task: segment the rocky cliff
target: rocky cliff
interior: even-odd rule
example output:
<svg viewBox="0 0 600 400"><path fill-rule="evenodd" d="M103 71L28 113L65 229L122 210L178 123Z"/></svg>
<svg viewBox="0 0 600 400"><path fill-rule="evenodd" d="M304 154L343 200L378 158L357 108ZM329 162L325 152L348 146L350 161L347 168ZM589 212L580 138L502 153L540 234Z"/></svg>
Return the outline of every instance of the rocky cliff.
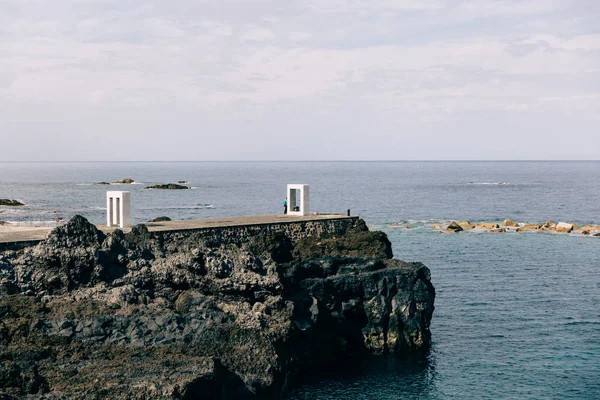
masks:
<svg viewBox="0 0 600 400"><path fill-rule="evenodd" d="M432 316L435 293L428 268L418 263L405 263L392 258L391 244L382 232L369 232L363 221L355 219L327 227L290 224L284 228L260 227L205 231L151 233L141 224L126 234L118 230L107 236L79 215L55 230L40 244L23 249L0 251L0 399L18 398L77 399L121 398L126 399L284 399L289 377L308 368L314 368L347 358L375 353L412 351L427 348L430 342L429 324Z"/></svg>

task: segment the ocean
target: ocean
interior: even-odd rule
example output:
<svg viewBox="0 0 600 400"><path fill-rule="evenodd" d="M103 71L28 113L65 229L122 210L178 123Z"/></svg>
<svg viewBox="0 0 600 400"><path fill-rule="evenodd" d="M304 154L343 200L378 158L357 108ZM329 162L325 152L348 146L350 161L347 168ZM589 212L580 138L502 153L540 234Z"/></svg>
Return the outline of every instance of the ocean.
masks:
<svg viewBox="0 0 600 400"><path fill-rule="evenodd" d="M14 224L53 226L57 218L67 219L78 213L95 223L105 223L105 190L131 190L134 222L139 223L161 216L179 219L282 213L286 183L310 183L311 210L326 213L351 213L363 217L371 228L386 231L392 243L395 257L408 261L421 261L430 268L437 294L432 326L433 345L429 352L404 358L377 356L356 364L332 367L327 371L294 379L289 399L600 399L600 237L543 233L441 233L431 225L468 220L472 222L512 220L519 222L542 223L548 221L600 225L600 162L535 162L206 162L0 163L0 198L19 199L28 205L21 208L0 207L0 219ZM193 189L172 191L144 190L146 185L184 181ZM94 185L101 181L114 181L130 177L137 182L133 185Z"/></svg>

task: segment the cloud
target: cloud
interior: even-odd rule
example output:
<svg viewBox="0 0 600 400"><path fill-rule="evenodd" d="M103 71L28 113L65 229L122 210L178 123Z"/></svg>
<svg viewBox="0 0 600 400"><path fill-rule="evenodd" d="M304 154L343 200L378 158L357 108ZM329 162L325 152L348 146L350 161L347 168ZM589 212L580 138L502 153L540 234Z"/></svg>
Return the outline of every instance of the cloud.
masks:
<svg viewBox="0 0 600 400"><path fill-rule="evenodd" d="M242 35L241 40L243 42L263 42L271 40L275 38L274 34L271 30L263 28L257 27L253 27L249 29Z"/></svg>
<svg viewBox="0 0 600 400"><path fill-rule="evenodd" d="M467 131L476 130L468 125L486 116L493 125L505 120L508 114L542 125L558 117L588 122L583 131L597 131L600 96L600 37L594 28L600 11L593 3L555 0L407 1L374 1L336 0L283 2L263 0L209 2L183 1L171 6L163 3L79 1L68 7L61 2L4 0L0 5L0 131L12 136L23 130L15 122L51 112L62 113L65 125L64 135L76 136L88 120L100 121L91 129L116 129L108 119L125 120L131 128L142 115L151 115L154 122L143 129L152 130L172 124L183 132L199 124L220 132L210 140L220 149L220 135L238 138L254 124L257 141L267 142L276 129L299 130L303 126L322 139L327 126L331 141L340 137L335 128L354 136L373 126L393 141L396 126L411 124L416 136L430 126L465 122ZM302 115L302 124L286 125ZM227 152L216 158L228 158Z"/></svg>

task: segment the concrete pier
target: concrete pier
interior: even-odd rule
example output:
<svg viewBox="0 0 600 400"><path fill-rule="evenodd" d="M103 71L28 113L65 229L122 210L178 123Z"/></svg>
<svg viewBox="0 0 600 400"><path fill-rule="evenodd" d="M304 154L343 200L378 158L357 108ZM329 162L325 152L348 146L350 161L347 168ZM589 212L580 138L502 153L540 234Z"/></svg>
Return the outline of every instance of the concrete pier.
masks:
<svg viewBox="0 0 600 400"><path fill-rule="evenodd" d="M302 222L321 221L347 219L355 219L358 217L350 217L345 215L333 214L311 215L303 216L278 215L238 216L193 220L185 220L161 222L149 222L145 224L150 232L168 232L204 230L232 227L291 224ZM13 247L20 248L30 246L42 241L53 228L47 227L24 227L4 225L0 227L0 250ZM111 232L119 228L102 225L96 225L99 229L106 233ZM123 231L127 233L132 228L124 228Z"/></svg>

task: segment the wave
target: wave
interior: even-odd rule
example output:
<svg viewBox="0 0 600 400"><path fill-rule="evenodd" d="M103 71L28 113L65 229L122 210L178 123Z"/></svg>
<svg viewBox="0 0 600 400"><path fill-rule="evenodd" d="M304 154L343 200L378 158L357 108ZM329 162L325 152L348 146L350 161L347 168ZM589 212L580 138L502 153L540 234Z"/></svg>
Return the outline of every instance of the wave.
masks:
<svg viewBox="0 0 600 400"><path fill-rule="evenodd" d="M17 221L11 221L9 220L4 222L6 222L13 226L24 227L55 227L58 225L69 222L66 220L61 220L57 222L56 220L39 220Z"/></svg>
<svg viewBox="0 0 600 400"><path fill-rule="evenodd" d="M465 184L472 185L510 185L510 182L500 181L498 182L468 182Z"/></svg>
<svg viewBox="0 0 600 400"><path fill-rule="evenodd" d="M572 321L574 322L570 322L564 323L564 325L569 326L588 325L600 325L600 322L596 321Z"/></svg>
<svg viewBox="0 0 600 400"><path fill-rule="evenodd" d="M189 206L170 206L154 207L138 208L141 210L176 210L183 209L181 210L192 209L214 209L215 207L214 205L210 204L199 204L201 205Z"/></svg>

